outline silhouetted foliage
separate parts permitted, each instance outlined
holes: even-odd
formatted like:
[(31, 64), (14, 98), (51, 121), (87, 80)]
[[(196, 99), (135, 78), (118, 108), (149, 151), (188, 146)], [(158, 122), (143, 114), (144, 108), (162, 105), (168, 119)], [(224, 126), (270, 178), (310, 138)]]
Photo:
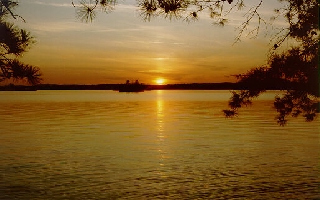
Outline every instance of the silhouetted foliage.
[[(239, 92), (234, 92), (229, 102), (230, 110), (224, 110), (226, 117), (233, 117), (229, 113), (232, 111), (236, 113), (241, 106), (246, 105), (272, 85), (275, 84), (283, 84), (284, 96), (275, 96), (274, 107), (278, 113), (276, 117), (277, 122), (281, 125), (285, 125), (287, 121), (287, 116), (291, 116), (295, 117), (302, 115), (306, 121), (312, 121), (316, 117), (316, 113), (320, 111), (318, 107), (319, 86), (318, 51), (319, 38), (318, 21), (318, 13), (319, 5), (317, 1), (295, 0), (288, 0), (289, 6), (281, 11), (286, 18), (289, 24), (288, 29), (282, 29), (287, 31), (283, 38), (279, 39), (274, 46), (276, 50), (286, 38), (294, 40), (296, 45), (281, 53), (275, 53), (270, 56), (267, 66), (265, 66), (253, 69), (244, 74), (238, 75), (239, 82), (245, 89)], [(250, 91), (256, 91), (248, 95)]]
[[(225, 13), (223, 8), (225, 4), (232, 4), (234, 0), (215, 0), (203, 1), (173, 0), (137, 0), (137, 5), (140, 12), (141, 17), (146, 21), (150, 21), (153, 16), (163, 16), (170, 19), (183, 19), (189, 21), (198, 19), (198, 12), (208, 11), (210, 17), (217, 20), (215, 23), (222, 25), (228, 20), (223, 16), (228, 12), (235, 8), (240, 9), (244, 6), (243, 0), (237, 0), (231, 8)], [(80, 0), (77, 4), (72, 0), (72, 4), (77, 10), (77, 15), (82, 21), (86, 22), (90, 22), (95, 18), (97, 10), (101, 10), (105, 12), (108, 12), (114, 9), (116, 4), (116, 0)]]
[(284, 95), (275, 97), (274, 107), (279, 114), (276, 118), (280, 125), (285, 125), (287, 121), (287, 116), (291, 115), (291, 116), (295, 117), (302, 115), (306, 121), (312, 121), (319, 111), (318, 107), (319, 87), (318, 54), (318, 45), (308, 46), (307, 50), (303, 47), (293, 47), (287, 51), (280, 54), (275, 54), (271, 56), (268, 66), (253, 69), (244, 74), (238, 76), (239, 80), (238, 82), (244, 90), (238, 92), (234, 92), (229, 102), (230, 110), (224, 110), (224, 112), (227, 117), (231, 117), (230, 112), (238, 113), (238, 109), (251, 103), (253, 99), (268, 89), (276, 84), (282, 85)]
[(20, 19), (24, 21), (22, 17), (14, 13), (14, 8), (19, 5), (17, 1), (7, 0), (0, 0), (0, 64), (0, 82), (7, 79), (20, 80), (26, 80), (30, 84), (35, 85), (41, 82), (41, 73), (39, 68), (29, 65), (24, 64), (18, 60), (19, 55), (20, 56), (35, 42), (33, 37), (25, 30), (19, 28), (12, 23), (7, 21), (10, 17), (14, 19)]
[(72, 2), (72, 4), (76, 9), (76, 13), (78, 18), (83, 22), (92, 22), (92, 21), (96, 16), (96, 10), (99, 9), (102, 11), (107, 13), (113, 10), (116, 3), (116, 0), (80, 0), (78, 5), (75, 4), (73, 0)]
[[(275, 15), (271, 21), (276, 20), (279, 16), (283, 16), (286, 20), (289, 26), (283, 28), (276, 34), (271, 37), (273, 50), (277, 50), (285, 40), (290, 41), (293, 46), (281, 53), (272, 52), (269, 57), (267, 65), (250, 70), (246, 73), (237, 76), (238, 82), (241, 86), (242, 90), (232, 92), (232, 96), (229, 102), (230, 109), (223, 111), (226, 117), (232, 117), (238, 114), (238, 109), (251, 104), (253, 99), (257, 97), (262, 93), (271, 88), (281, 88), (285, 95), (275, 97), (274, 107), (278, 113), (277, 120), (280, 125), (284, 125), (287, 120), (287, 116), (291, 115), (294, 117), (301, 115), (308, 121), (312, 121), (316, 115), (319, 91), (318, 51), (319, 35), (318, 23), (319, 13), (319, 3), (315, 0), (278, 0), (283, 3), (282, 7), (275, 9)], [(163, 16), (170, 19), (182, 19), (189, 22), (190, 21), (198, 20), (200, 12), (207, 12), (214, 21), (214, 24), (223, 26), (228, 20), (227, 17), (230, 12), (242, 9), (248, 1), (244, 0), (208, 0), (204, 1), (198, 0), (137, 0), (138, 7), (143, 20), (150, 21), (152, 17)], [(238, 33), (235, 38), (235, 42), (238, 42), (244, 33), (255, 36), (259, 33), (261, 24), (269, 24), (260, 14), (259, 9), (265, 0), (258, 0), (255, 5), (251, 5), (249, 10), (245, 13), (243, 22), (238, 28)], [(105, 1), (98, 0), (92, 1), (82, 0), (77, 7), (72, 0), (74, 6), (83, 11), (78, 13), (79, 18), (83, 21), (89, 22), (96, 16), (95, 10), (99, 7), (106, 11), (110, 11), (116, 4), (115, 0)], [(253, 28), (249, 28), (249, 24), (253, 21), (257, 22)]]

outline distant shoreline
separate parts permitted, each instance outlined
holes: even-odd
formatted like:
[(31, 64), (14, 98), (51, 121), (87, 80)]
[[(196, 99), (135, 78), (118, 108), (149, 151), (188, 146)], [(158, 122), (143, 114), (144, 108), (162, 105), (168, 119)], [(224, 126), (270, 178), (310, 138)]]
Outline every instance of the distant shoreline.
[[(61, 84), (63, 85), (55, 84), (42, 84), (34, 86), (17, 85), (9, 84), (10, 85), (0, 86), (0, 91), (25, 91), (48, 90), (114, 90), (118, 91), (121, 86), (125, 84), (96, 84), (92, 85), (76, 84)], [(252, 89), (257, 87), (256, 85), (254, 86), (242, 85), (238, 83), (224, 82), (222, 83), (195, 83), (177, 84), (155, 85), (151, 85), (143, 84), (146, 91), (151, 90), (235, 90)], [(288, 87), (277, 85), (270, 86), (263, 87), (269, 90), (283, 90)]]

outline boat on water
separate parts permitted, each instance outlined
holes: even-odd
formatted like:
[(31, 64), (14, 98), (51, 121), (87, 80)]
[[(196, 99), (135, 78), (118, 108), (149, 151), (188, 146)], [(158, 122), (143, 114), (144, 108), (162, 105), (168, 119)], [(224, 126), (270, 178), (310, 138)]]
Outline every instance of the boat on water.
[(118, 90), (120, 92), (142, 92), (146, 89), (146, 85), (145, 85), (141, 83), (140, 84), (138, 80), (134, 81), (136, 82), (130, 83), (130, 82), (128, 79), (125, 84), (120, 84)]

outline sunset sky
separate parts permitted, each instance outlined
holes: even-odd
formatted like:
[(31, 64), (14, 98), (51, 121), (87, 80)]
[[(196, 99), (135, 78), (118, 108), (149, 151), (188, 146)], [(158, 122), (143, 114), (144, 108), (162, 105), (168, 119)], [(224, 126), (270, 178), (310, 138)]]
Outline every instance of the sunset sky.
[[(119, 1), (113, 12), (106, 14), (98, 12), (97, 18), (91, 23), (86, 24), (76, 18), (75, 9), (72, 5), (70, 0), (25, 0), (20, 2), (17, 13), (25, 18), (26, 23), (17, 23), (22, 27), (28, 29), (38, 42), (21, 58), (25, 62), (40, 67), (43, 74), (44, 83), (67, 84), (90, 84), (113, 83), (124, 83), (126, 79), (133, 80), (139, 79), (141, 83), (156, 84), (156, 80), (160, 78), (164, 79), (166, 83), (193, 83), (235, 81), (235, 78), (231, 75), (245, 72), (251, 68), (265, 64), (270, 46), (270, 35), (266, 35), (266, 30), (262, 29), (257, 38), (242, 37), (242, 42), (233, 45), (237, 32), (236, 28), (245, 20), (243, 16), (245, 10), (250, 8), (251, 2), (259, 3), (259, 0), (245, 0), (247, 7), (241, 12), (233, 13), (229, 18), (229, 23), (223, 27), (216, 26), (206, 13), (202, 13), (198, 21), (189, 23), (182, 20), (169, 20), (162, 17), (154, 18), (149, 22), (144, 21), (139, 15), (136, 1), (131, 0)], [(259, 11), (267, 20), (274, 14), (273, 10), (278, 4), (276, 0), (267, 0)], [(274, 27), (283, 26), (285, 22), (278, 22)], [(273, 31), (268, 29), (269, 34)]]

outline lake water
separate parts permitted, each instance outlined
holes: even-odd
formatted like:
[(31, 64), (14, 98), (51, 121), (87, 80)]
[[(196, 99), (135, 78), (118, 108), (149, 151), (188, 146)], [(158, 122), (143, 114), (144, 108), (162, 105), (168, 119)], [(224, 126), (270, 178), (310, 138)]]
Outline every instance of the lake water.
[(306, 122), (301, 118), (290, 118), (286, 127), (280, 127), (274, 119), (277, 114), (272, 107), (275, 91), (262, 96), (250, 107), (242, 109), (238, 117), (229, 120), (224, 117), (222, 110), (227, 108), (227, 101), (230, 96), (229, 91), (148, 91), (141, 93), (120, 93), (113, 91), (37, 91), (35, 92), (0, 92), (0, 153), (1, 157), (0, 168), (0, 199), (143, 199), (319, 199), (319, 118), (312, 122)]

